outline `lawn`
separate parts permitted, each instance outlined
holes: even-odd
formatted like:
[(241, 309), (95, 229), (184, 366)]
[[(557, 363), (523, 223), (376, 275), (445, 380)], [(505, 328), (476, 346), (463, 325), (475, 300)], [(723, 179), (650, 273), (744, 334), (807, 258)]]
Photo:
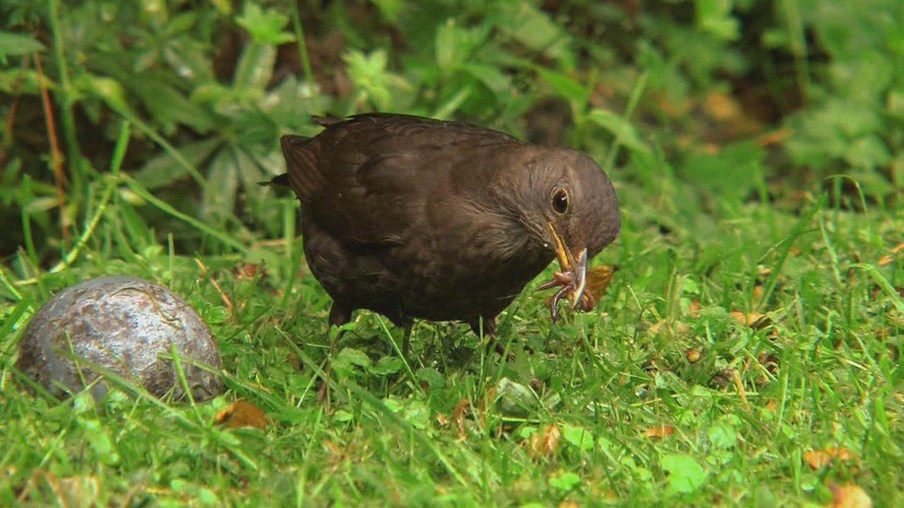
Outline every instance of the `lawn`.
[[(675, 1), (652, 7), (633, 2), (439, 2), (431, 9), (394, 2), (152, 2), (142, 5), (10, 2), (0, 12), (0, 114), (5, 119), (0, 160), (0, 505), (453, 506), (904, 506), (904, 66), (904, 2), (871, 0), (859, 8), (840, 1)], [(623, 231), (592, 263), (618, 267), (597, 308), (587, 313), (564, 311), (551, 323), (545, 294), (532, 291), (555, 267), (538, 277), (498, 319), (499, 353), (461, 323), (416, 322), (407, 356), (400, 351), (404, 332), (376, 313), (359, 311), (340, 337), (326, 322), (331, 301), (304, 264), (294, 195), (257, 184), (285, 170), (277, 140), (282, 133), (315, 134), (311, 115), (346, 115), (374, 109), (472, 121), (534, 141), (574, 146), (599, 160), (617, 189)], [(128, 274), (164, 284), (187, 300), (211, 328), (221, 352), (226, 392), (206, 402), (155, 397), (122, 379), (110, 379), (114, 389), (97, 403), (86, 390), (62, 400), (32, 390), (15, 366), (22, 329), (40, 306), (64, 287), (103, 274)]]

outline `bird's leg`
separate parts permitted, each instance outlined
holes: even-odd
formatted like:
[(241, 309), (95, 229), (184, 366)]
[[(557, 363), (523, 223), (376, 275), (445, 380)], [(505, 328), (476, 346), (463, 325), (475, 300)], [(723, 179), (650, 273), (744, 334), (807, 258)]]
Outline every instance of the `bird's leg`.
[(477, 320), (470, 323), (473, 332), (480, 337), (486, 338), (487, 342), (486, 347), (488, 353), (491, 349), (496, 351), (500, 356), (505, 355), (505, 346), (500, 342), (496, 341), (496, 323), (495, 316), (491, 317), (482, 317)]
[(404, 328), (404, 334), (402, 342), (402, 346), (401, 350), (403, 358), (407, 359), (410, 347), (410, 340), (412, 332), (413, 324), (410, 324)]
[[(329, 387), (329, 383), (327, 378), (331, 372), (331, 360), (336, 344), (345, 331), (340, 329), (336, 335), (330, 339), (327, 356), (327, 361), (323, 370), (325, 375), (318, 393), (318, 397), (320, 401), (325, 402), (326, 410), (328, 413), (330, 408)], [(334, 326), (340, 328), (350, 321), (352, 310), (346, 306), (334, 301), (331, 307), (328, 319), (328, 322), (331, 328)]]
[[(339, 327), (349, 322), (351, 318), (351, 314), (352, 310), (345, 306), (334, 301), (331, 307), (328, 320), (329, 325)], [(337, 340), (342, 335), (343, 331), (340, 331), (337, 336)]]

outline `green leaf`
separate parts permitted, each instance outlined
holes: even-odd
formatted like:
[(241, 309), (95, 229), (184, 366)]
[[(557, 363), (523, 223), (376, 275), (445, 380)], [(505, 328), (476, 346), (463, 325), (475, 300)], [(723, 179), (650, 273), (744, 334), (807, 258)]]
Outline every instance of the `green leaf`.
[(548, 481), (550, 486), (558, 490), (569, 491), (578, 486), (581, 482), (581, 477), (574, 473), (565, 471), (567, 472), (560, 472), (552, 476)]
[(588, 120), (605, 129), (611, 133), (615, 138), (616, 143), (620, 144), (633, 151), (644, 153), (648, 152), (649, 148), (640, 139), (634, 126), (626, 119), (609, 111), (595, 108), (587, 115)]
[(209, 222), (220, 223), (230, 216), (235, 205), (235, 199), (238, 186), (237, 173), (231, 147), (226, 146), (217, 153), (209, 167), (207, 178), (207, 185), (202, 189), (201, 217)]
[(372, 2), (378, 9), (384, 18), (391, 23), (396, 23), (406, 4), (403, 0), (372, 0)]
[(535, 69), (541, 79), (550, 85), (555, 93), (559, 96), (567, 99), (581, 106), (587, 103), (590, 90), (575, 79), (563, 73), (541, 66), (536, 66)]
[(4, 31), (0, 31), (0, 58), (11, 56), (28, 54), (38, 52), (43, 52), (46, 48), (41, 42), (35, 39), (30, 35)]
[(555, 57), (566, 57), (569, 52), (570, 35), (562, 26), (551, 19), (548, 14), (529, 2), (500, 2), (492, 19), (505, 34), (531, 50), (544, 52)]
[(236, 18), (236, 23), (247, 30), (254, 41), (265, 44), (276, 45), (293, 41), (294, 35), (281, 31), (289, 23), (289, 17), (272, 8), (264, 11), (256, 2), (246, 2), (243, 14)]
[(383, 376), (399, 372), (403, 368), (404, 363), (400, 358), (396, 357), (384, 356), (377, 361), (369, 370), (374, 374)]
[(736, 428), (739, 422), (739, 418), (734, 415), (727, 415), (719, 419), (719, 422), (711, 426), (707, 430), (707, 436), (711, 446), (716, 449), (728, 449), (734, 447), (737, 442), (738, 437)]
[(252, 43), (246, 45), (237, 64), (233, 81), (234, 88), (252, 92), (251, 98), (256, 98), (263, 93), (271, 78), (276, 58), (276, 46), (259, 43)]
[(535, 393), (526, 385), (512, 381), (508, 378), (503, 377), (498, 382), (496, 388), (496, 403), (501, 413), (511, 416), (525, 416), (534, 408), (538, 407), (538, 402)]
[(371, 362), (370, 358), (362, 351), (354, 348), (343, 348), (335, 357), (333, 360), (333, 366), (339, 366), (344, 367), (347, 369), (353, 366), (362, 367), (366, 367), (370, 366)]
[(439, 388), (444, 386), (445, 382), (444, 378), (438, 370), (434, 368), (421, 368), (416, 371), (415, 375), (419, 381), (426, 382), (430, 388)]
[[(172, 183), (187, 176), (187, 172), (184, 166), (174, 159), (170, 152), (164, 152), (160, 155), (149, 161), (135, 173), (134, 177), (141, 185), (149, 190), (153, 190)], [(222, 142), (219, 138), (209, 138), (204, 140), (179, 146), (179, 154), (193, 166), (198, 166), (208, 159)]]
[(687, 160), (681, 169), (682, 174), (691, 182), (701, 188), (707, 189), (713, 196), (729, 197), (737, 199), (741, 198), (753, 191), (758, 183), (761, 172), (761, 162), (765, 155), (764, 150), (751, 140), (725, 146), (718, 152), (714, 154), (703, 153), (692, 156)]
[(663, 469), (668, 472), (668, 478), (669, 490), (674, 493), (686, 494), (697, 490), (704, 482), (707, 475), (702, 466), (691, 457), (687, 455), (675, 454), (667, 454), (660, 459), (660, 463)]
[(429, 425), (431, 413), (429, 408), (423, 401), (417, 400), (410, 400), (405, 406), (401, 413), (402, 418), (417, 429), (424, 429)]
[(703, 30), (725, 40), (736, 40), (739, 36), (739, 24), (737, 19), (732, 16), (733, 0), (695, 0), (696, 8), (697, 24)]
[(583, 427), (575, 426), (564, 424), (562, 427), (562, 436), (567, 442), (577, 447), (583, 451), (591, 450), (594, 445), (594, 436), (589, 430)]

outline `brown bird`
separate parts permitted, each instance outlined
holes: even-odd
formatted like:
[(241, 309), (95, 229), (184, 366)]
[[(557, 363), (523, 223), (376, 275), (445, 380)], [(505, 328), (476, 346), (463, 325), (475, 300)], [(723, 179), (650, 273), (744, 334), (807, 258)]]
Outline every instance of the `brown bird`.
[(313, 275), (333, 299), (328, 323), (339, 326), (349, 321), (354, 310), (367, 309), (381, 313), (398, 326), (409, 328), (414, 318), (438, 321), (457, 320), (468, 323), (476, 333), (494, 334), (496, 316), (556, 257), (562, 270), (545, 287), (562, 286), (550, 302), (553, 320), (558, 299), (566, 296), (574, 307), (586, 308), (593, 299), (584, 294), (588, 259), (612, 242), (619, 232), (620, 224), (614, 188), (603, 171), (589, 156), (571, 149), (530, 145), (503, 133), (473, 125), (405, 115), (374, 113), (354, 116), (346, 120), (315, 119), (325, 130), (312, 138), (290, 135), (280, 138), (288, 172), (273, 181), (290, 185), (301, 202), (301, 223), (304, 252)]

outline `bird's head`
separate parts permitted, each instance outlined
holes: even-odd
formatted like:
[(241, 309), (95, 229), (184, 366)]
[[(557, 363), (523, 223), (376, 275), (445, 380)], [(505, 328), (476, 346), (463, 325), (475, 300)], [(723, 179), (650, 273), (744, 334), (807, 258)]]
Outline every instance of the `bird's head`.
[(614, 189), (606, 174), (594, 160), (579, 151), (560, 148), (542, 148), (531, 154), (527, 161), (509, 174), (509, 183), (504, 187), (517, 189), (509, 197), (509, 206), (517, 213), (519, 222), (528, 230), (535, 244), (554, 253), (563, 274), (569, 278), (567, 295), (574, 308), (581, 302), (586, 283), (588, 261), (616, 238), (620, 228), (617, 200)]

